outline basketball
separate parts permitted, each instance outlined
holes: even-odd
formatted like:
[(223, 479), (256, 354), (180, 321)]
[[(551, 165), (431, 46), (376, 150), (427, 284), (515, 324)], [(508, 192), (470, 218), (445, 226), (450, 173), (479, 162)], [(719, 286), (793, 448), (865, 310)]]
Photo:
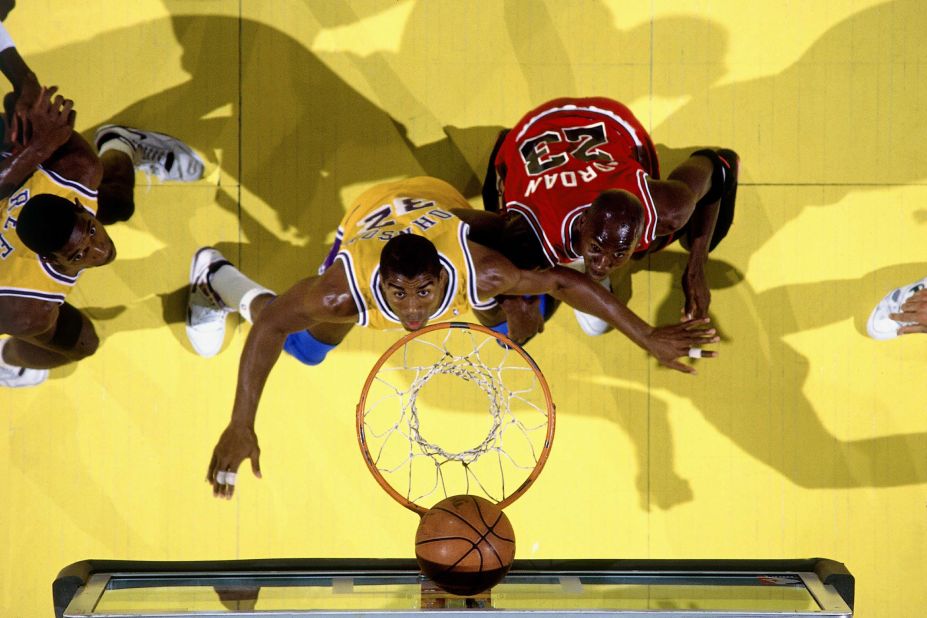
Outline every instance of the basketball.
[(438, 586), (450, 593), (462, 596), (473, 596), (490, 588), (501, 581), (511, 566), (515, 555), (515, 537), (511, 523), (501, 509), (487, 499), (471, 495), (459, 495), (444, 499), (423, 514), (416, 533), (416, 556), (423, 573)]

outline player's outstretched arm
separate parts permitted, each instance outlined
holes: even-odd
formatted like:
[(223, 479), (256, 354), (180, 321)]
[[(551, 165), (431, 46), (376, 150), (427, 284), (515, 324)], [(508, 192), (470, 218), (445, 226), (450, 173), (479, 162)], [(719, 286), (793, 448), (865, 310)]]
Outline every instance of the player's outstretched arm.
[[(652, 327), (639, 317), (603, 288), (584, 275), (567, 268), (559, 267), (543, 271), (520, 270), (499, 253), (477, 245), (472, 245), (477, 264), (478, 282), (481, 297), (503, 294), (549, 294), (579, 310), (596, 316), (606, 321), (652, 355), (663, 365), (687, 373), (695, 373), (694, 368), (675, 360), (689, 354), (689, 350), (719, 340), (714, 329), (707, 328), (708, 318), (691, 320), (665, 327)], [(716, 352), (703, 351), (701, 357), (714, 357)]]
[(254, 474), (260, 478), (260, 451), (254, 427), (258, 404), (268, 376), (280, 356), (287, 335), (323, 323), (336, 323), (352, 322), (356, 317), (356, 308), (348, 290), (343, 271), (337, 264), (323, 275), (303, 280), (265, 306), (257, 316), (247, 337), (240, 361), (235, 401), (230, 422), (222, 434), (213, 452), (207, 475), (215, 496), (231, 498), (234, 492), (234, 476), (244, 459), (250, 459)]

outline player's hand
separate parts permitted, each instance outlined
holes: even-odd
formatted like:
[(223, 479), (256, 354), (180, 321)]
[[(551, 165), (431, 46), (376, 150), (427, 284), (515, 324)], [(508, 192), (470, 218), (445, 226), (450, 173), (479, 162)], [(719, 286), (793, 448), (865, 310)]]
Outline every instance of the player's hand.
[(72, 134), (76, 115), (72, 101), (56, 94), (58, 88), (54, 86), (50, 88), (42, 88), (38, 97), (23, 116), (16, 114), (11, 132), (11, 139), (25, 147), (32, 146), (49, 156), (69, 139)]
[(24, 118), (28, 117), (30, 109), (32, 108), (43, 94), (43, 89), (33, 73), (29, 72), (25, 77), (19, 89), (15, 94), (16, 100), (13, 106), (13, 111), (14, 117)]
[(711, 358), (716, 356), (718, 352), (701, 349), (703, 345), (715, 343), (720, 340), (715, 329), (709, 327), (709, 318), (700, 318), (686, 321), (673, 325), (654, 328), (648, 337), (647, 349), (658, 361), (662, 365), (686, 373), (696, 374), (695, 368), (676, 359), (690, 355), (690, 350), (697, 350), (698, 358)]
[(534, 296), (529, 298), (519, 297), (506, 297), (501, 303), (508, 323), (508, 337), (517, 344), (522, 345), (532, 337), (544, 330), (544, 320), (540, 307), (541, 296)]
[(897, 331), (899, 335), (918, 333), (927, 333), (927, 289), (922, 289), (906, 300), (900, 307), (901, 311), (897, 313), (890, 314), (891, 319), (901, 322), (908, 322), (914, 323), (900, 327)]
[(708, 316), (708, 310), (711, 300), (711, 294), (704, 273), (704, 269), (690, 264), (686, 269), (683, 275), (682, 282), (685, 298), (684, 319), (688, 320), (704, 318)]
[(256, 434), (251, 427), (230, 423), (223, 432), (213, 452), (206, 479), (212, 486), (214, 496), (230, 499), (234, 493), (237, 470), (244, 459), (250, 459), (253, 473), (257, 478), (261, 478), (260, 465), (259, 461), (260, 453)]

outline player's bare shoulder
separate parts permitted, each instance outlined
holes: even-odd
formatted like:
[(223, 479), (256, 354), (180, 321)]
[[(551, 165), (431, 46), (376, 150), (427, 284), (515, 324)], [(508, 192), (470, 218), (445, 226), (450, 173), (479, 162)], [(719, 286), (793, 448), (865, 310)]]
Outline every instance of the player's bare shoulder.
[(311, 277), (296, 285), (295, 288), (302, 288), (298, 293), (302, 298), (303, 304), (316, 320), (330, 322), (347, 322), (354, 321), (359, 313), (343, 263), (339, 260), (317, 277)]
[(518, 269), (500, 252), (468, 239), (468, 246), (473, 259), (477, 282), (477, 286), (481, 297), (493, 296), (498, 294), (502, 294), (512, 285), (518, 274)]

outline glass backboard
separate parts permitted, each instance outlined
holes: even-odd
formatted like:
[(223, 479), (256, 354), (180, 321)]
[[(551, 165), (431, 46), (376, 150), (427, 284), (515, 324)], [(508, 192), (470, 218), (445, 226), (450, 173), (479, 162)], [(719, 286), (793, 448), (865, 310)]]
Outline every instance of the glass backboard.
[(54, 585), (57, 618), (84, 618), (261, 616), (266, 617), (324, 616), (468, 616), (542, 614), (552, 616), (746, 616), (852, 616), (853, 578), (842, 564), (824, 559), (776, 561), (704, 561), (518, 560), (504, 580), (485, 594), (467, 598), (446, 594), (421, 575), (414, 560), (274, 560), (215, 562), (142, 562), (84, 561), (65, 568)]

